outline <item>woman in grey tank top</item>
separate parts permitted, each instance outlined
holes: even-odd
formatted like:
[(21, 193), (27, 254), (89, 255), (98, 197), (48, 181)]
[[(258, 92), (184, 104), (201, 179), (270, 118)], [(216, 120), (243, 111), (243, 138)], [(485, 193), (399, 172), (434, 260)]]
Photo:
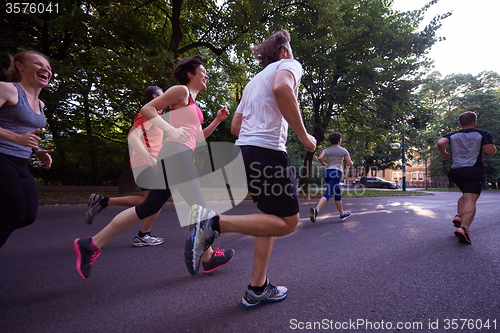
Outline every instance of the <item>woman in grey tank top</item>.
[(38, 98), (42, 88), (47, 86), (52, 76), (52, 72), (49, 62), (45, 56), (33, 51), (23, 51), (11, 58), (11, 66), (6, 72), (9, 82), (0, 82), (0, 181), (3, 186), (0, 196), (0, 248), (4, 244), (13, 231), (31, 224), (35, 221), (38, 207), (38, 195), (36, 185), (29, 169), (29, 159), (32, 153), (35, 153), (37, 158), (41, 160), (48, 169), (51, 165), (52, 160), (49, 154), (52, 150), (41, 150), (38, 144), (41, 139), (36, 135), (46, 123), (43, 111), (44, 104)]

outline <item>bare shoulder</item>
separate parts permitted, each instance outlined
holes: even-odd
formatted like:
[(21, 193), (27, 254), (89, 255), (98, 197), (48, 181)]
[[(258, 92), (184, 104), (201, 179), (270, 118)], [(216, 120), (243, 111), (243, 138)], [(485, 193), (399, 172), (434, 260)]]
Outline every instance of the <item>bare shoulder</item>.
[(18, 93), (16, 88), (13, 83), (9, 82), (0, 82), (0, 96), (4, 98), (6, 97), (10, 97), (14, 96), (17, 101), (18, 95)]
[(188, 88), (184, 85), (175, 85), (166, 90), (164, 94), (175, 95), (179, 96), (179, 98), (186, 98), (189, 96), (189, 92)]
[(169, 88), (161, 97), (162, 98), (170, 101), (169, 104), (171, 107), (176, 108), (183, 106), (185, 106), (189, 101), (189, 91), (187, 87), (183, 85), (177, 85)]
[(17, 104), (18, 100), (18, 93), (16, 88), (13, 83), (9, 82), (0, 82), (0, 106), (9, 105), (13, 105)]

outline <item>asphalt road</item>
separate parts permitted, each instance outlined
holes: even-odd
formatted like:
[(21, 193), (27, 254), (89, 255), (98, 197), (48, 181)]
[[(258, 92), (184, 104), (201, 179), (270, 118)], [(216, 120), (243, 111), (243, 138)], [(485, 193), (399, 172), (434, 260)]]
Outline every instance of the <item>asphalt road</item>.
[[(236, 255), (230, 264), (210, 274), (189, 275), (183, 261), (183, 248), (188, 229), (180, 227), (170, 202), (166, 205), (153, 230), (153, 235), (165, 237), (165, 244), (147, 248), (133, 248), (131, 243), (138, 227), (121, 234), (106, 245), (96, 263), (91, 280), (83, 281), (76, 272), (72, 243), (75, 238), (95, 234), (122, 208), (110, 207), (99, 214), (91, 226), (83, 222), (84, 206), (40, 206), (38, 219), (33, 225), (15, 232), (0, 251), (0, 333), (49, 332), (344, 332), (500, 332), (500, 271), (499, 248), (500, 193), (486, 192), (481, 196), (471, 234), (473, 245), (458, 243), (452, 223), (458, 193), (439, 193), (429, 196), (346, 198), (344, 204), (354, 215), (341, 223), (332, 202), (325, 208), (315, 224), (309, 222), (308, 210), (316, 201), (301, 200), (301, 221), (296, 233), (276, 240), (268, 273), (271, 283), (288, 286), (290, 296), (282, 303), (266, 304), (256, 310), (244, 310), (238, 304), (251, 275), (253, 252), (252, 237), (236, 234), (224, 234), (215, 241), (215, 246), (235, 249)], [(258, 212), (251, 202), (244, 202), (230, 212), (236, 214)]]

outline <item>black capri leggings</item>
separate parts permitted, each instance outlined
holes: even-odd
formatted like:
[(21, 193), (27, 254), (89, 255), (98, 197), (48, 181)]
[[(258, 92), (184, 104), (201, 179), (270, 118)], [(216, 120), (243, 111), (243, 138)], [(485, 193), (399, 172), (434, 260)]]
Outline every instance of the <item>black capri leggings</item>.
[(198, 179), (197, 173), (192, 160), (193, 151), (186, 146), (176, 142), (166, 141), (162, 147), (158, 155), (158, 171), (151, 185), (149, 194), (143, 203), (135, 207), (136, 213), (141, 220), (158, 212), (171, 196), (172, 193), (176, 188), (190, 207), (195, 204), (206, 206), (206, 203), (202, 195)]
[(29, 160), (0, 153), (0, 182), (2, 186), (0, 193), (0, 248), (4, 244), (12, 232), (17, 229), (30, 225), (35, 221), (38, 210), (38, 193), (35, 181), (29, 169)]

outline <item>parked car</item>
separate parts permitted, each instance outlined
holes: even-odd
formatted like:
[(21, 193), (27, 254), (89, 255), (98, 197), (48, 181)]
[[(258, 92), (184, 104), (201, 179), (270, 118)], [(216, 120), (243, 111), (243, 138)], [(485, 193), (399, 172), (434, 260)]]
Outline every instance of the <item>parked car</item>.
[[(366, 183), (365, 187), (368, 188), (373, 188), (394, 189), (398, 189), (399, 187), (397, 183), (395, 182), (388, 181), (378, 177), (366, 177)], [(362, 184), (361, 179), (361, 177), (360, 177), (356, 179), (355, 184), (355, 185)]]

